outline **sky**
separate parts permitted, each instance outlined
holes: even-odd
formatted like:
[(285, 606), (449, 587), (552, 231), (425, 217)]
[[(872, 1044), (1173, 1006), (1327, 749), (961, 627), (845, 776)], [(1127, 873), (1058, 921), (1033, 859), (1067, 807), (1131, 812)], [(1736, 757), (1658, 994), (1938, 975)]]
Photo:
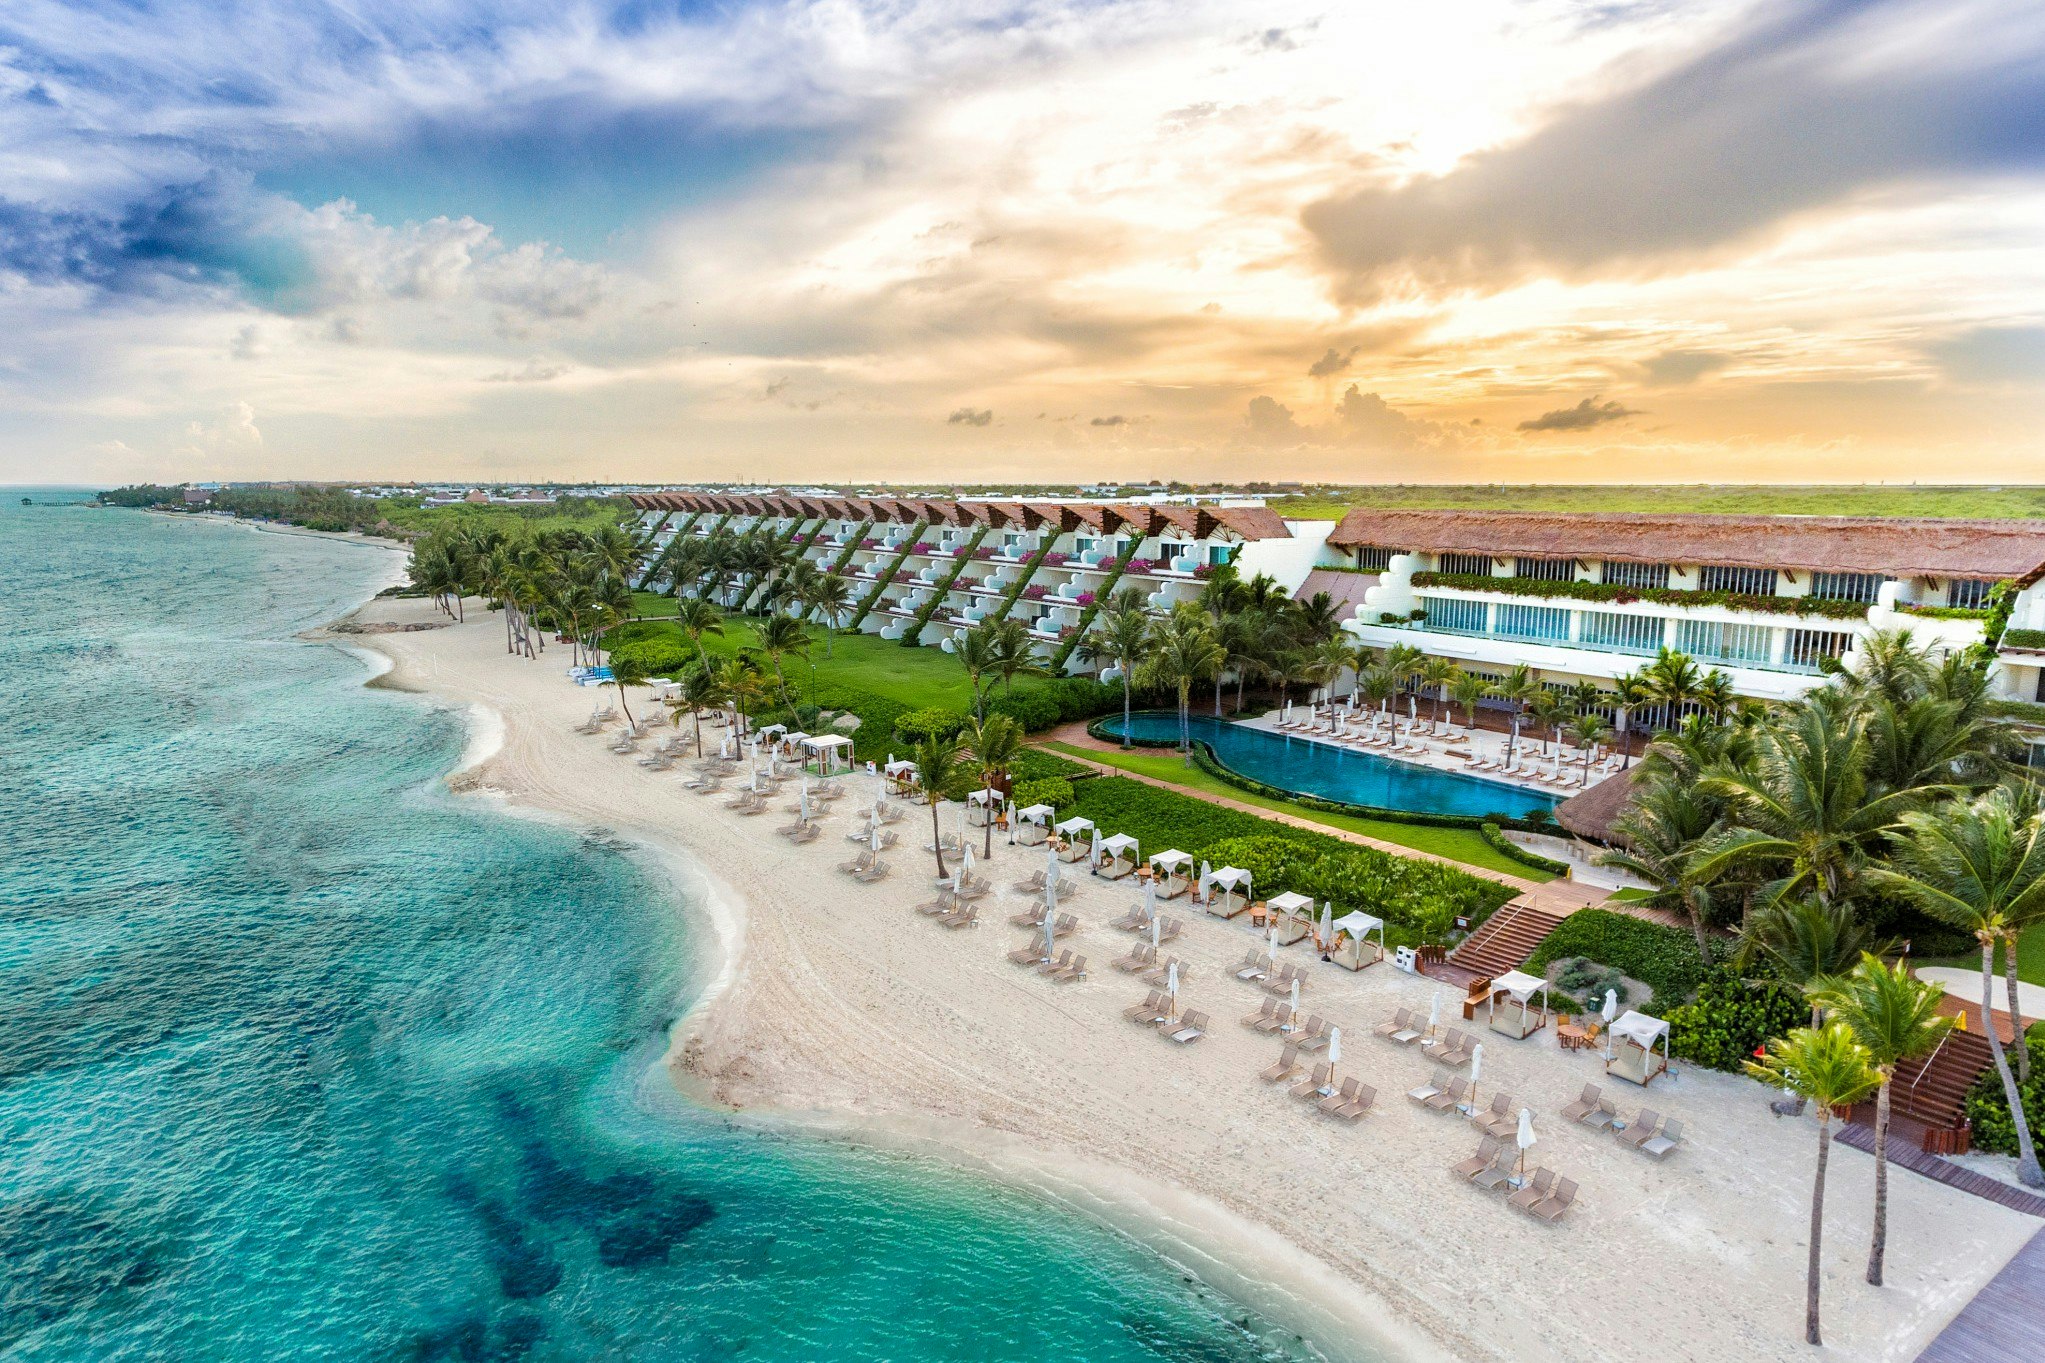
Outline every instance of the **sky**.
[(639, 0), (623, 3), (10, 1), (0, 8), (0, 482), (261, 478), (858, 482), (1296, 479), (1356, 482), (2045, 481), (2045, 0), (1720, 3), (1322, 0)]

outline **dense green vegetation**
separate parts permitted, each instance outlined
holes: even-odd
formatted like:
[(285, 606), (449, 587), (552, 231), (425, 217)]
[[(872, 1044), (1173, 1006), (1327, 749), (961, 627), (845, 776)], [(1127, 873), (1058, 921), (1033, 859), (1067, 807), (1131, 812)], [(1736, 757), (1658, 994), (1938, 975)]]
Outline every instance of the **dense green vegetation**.
[(154, 508), (189, 513), (225, 512), (240, 518), (270, 520), (328, 532), (354, 531), (409, 539), (437, 529), (491, 530), (506, 535), (533, 529), (592, 531), (606, 525), (621, 526), (635, 514), (626, 498), (561, 495), (556, 502), (527, 505), (452, 505), (427, 509), (416, 496), (377, 498), (358, 496), (343, 487), (306, 484), (222, 488), (212, 493), (206, 505), (188, 506), (182, 500), (185, 485), (140, 484), (100, 492), (97, 499), (105, 505)]
[(1572, 914), (1541, 943), (1524, 969), (1533, 974), (1542, 974), (1553, 961), (1583, 957), (1639, 981), (1652, 991), (1652, 1000), (1636, 1003), (1645, 1012), (1657, 1005), (1667, 1007), (1689, 998), (1707, 973), (1687, 932), (1608, 910), (1586, 909)]

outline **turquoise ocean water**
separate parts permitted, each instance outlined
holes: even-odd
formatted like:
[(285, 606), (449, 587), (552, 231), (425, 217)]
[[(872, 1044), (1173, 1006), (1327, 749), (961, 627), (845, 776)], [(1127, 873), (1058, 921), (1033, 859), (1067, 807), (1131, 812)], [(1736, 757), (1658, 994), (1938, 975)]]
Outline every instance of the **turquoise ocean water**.
[(354, 654), (292, 639), (375, 589), (388, 557), (357, 546), (87, 507), (72, 493), (0, 505), (0, 1266), (0, 1360), (1035, 1359), (1212, 1363), (1299, 1357), (1305, 1350), (1111, 1231), (1021, 1194), (901, 1157), (736, 1130), (676, 1098), (654, 1066), (692, 982), (690, 926), (665, 885), (621, 850), (446, 796), (439, 782), (465, 741), (456, 717), (361, 684), (370, 669)]

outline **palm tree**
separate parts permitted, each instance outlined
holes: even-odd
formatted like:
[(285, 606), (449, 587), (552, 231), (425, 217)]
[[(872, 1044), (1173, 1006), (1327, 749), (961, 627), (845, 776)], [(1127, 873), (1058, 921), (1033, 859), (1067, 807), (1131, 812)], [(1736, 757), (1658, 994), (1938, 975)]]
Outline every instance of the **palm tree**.
[(699, 662), (706, 670), (710, 665), (710, 660), (702, 641), (706, 634), (723, 635), (723, 614), (710, 602), (701, 598), (691, 598), (677, 603), (677, 624), (696, 649)]
[(1389, 704), (1397, 692), (1397, 682), (1392, 673), (1382, 666), (1373, 666), (1358, 676), (1356, 683), (1356, 693), (1366, 699), (1382, 713), (1389, 709), (1392, 741), (1396, 744), (1398, 732), (1398, 719), (1396, 708)]
[(806, 601), (806, 611), (816, 613), (826, 626), (826, 659), (833, 655), (835, 633), (844, 617), (854, 604), (851, 585), (843, 576), (835, 572), (824, 572), (816, 578)]
[(1588, 786), (1592, 753), (1609, 729), (1604, 718), (1594, 713), (1587, 712), (1578, 714), (1567, 722), (1566, 730), (1570, 743), (1583, 753), (1583, 768), (1582, 785)]
[(1934, 1049), (1957, 1020), (1937, 1013), (1943, 989), (1915, 979), (1904, 965), (1888, 966), (1873, 954), (1864, 954), (1851, 974), (1821, 982), (1813, 997), (1830, 1017), (1845, 1025), (1867, 1051), (1882, 1080), (1876, 1095), (1874, 1147), (1875, 1199), (1871, 1244), (1866, 1279), (1871, 1285), (1882, 1286), (1885, 1250), (1888, 1193), (1886, 1147), (1890, 1110), (1890, 1086), (1899, 1063)]
[(1663, 708), (1663, 727), (1673, 728), (1681, 720), (1683, 708), (1697, 700), (1703, 680), (1701, 672), (1693, 660), (1686, 655), (1664, 647), (1659, 652), (1655, 660), (1642, 670), (1642, 676), (1652, 699)]
[[(1870, 933), (1848, 906), (1811, 897), (1794, 900), (1778, 900), (1755, 912), (1743, 928), (1738, 957), (1745, 968), (1764, 961), (1773, 978), (1807, 990), (1828, 979), (1840, 975), (1871, 950), (1886, 950), (1886, 944), (1872, 942)], [(1820, 1006), (1812, 1000), (1812, 1026), (1819, 1024)]]
[(1503, 676), (1493, 681), (1488, 689), (1490, 695), (1510, 703), (1510, 728), (1506, 756), (1507, 766), (1513, 761), (1526, 707), (1529, 701), (1543, 689), (1527, 664), (1516, 664)]
[(1088, 667), (1107, 660), (1119, 670), (1122, 684), (1124, 720), (1121, 745), (1126, 749), (1132, 746), (1130, 733), (1134, 673), (1146, 657), (1151, 640), (1150, 620), (1140, 607), (1131, 608), (1111, 603), (1110, 608), (1097, 614), (1092, 627), (1079, 645), (1079, 657)]
[(983, 681), (996, 664), (992, 622), (983, 621), (969, 630), (955, 641), (954, 654), (968, 676), (972, 697), (972, 706), (975, 717), (984, 717), (985, 688)]
[(1562, 727), (1572, 713), (1571, 701), (1553, 688), (1543, 687), (1528, 698), (1527, 711), (1536, 728), (1546, 731), (1541, 750), (1546, 753), (1546, 745), (1550, 738), (1560, 747)]
[(1940, 651), (1935, 643), (1917, 644), (1909, 628), (1877, 630), (1860, 639), (1852, 651), (1852, 666), (1837, 664), (1830, 670), (1836, 684), (1843, 693), (1863, 701), (1881, 699), (1899, 705), (1929, 693), (1940, 666)]
[(1814, 1179), (1807, 1266), (1806, 1341), (1813, 1346), (1822, 1344), (1819, 1316), (1824, 1195), (1834, 1110), (1861, 1101), (1882, 1082), (1868, 1051), (1843, 1022), (1835, 1020), (1820, 1028), (1801, 1028), (1769, 1043), (1765, 1057), (1744, 1067), (1756, 1078), (1798, 1094), (1816, 1111), (1819, 1133), (1818, 1155)]
[(677, 689), (670, 693), (668, 703), (678, 713), (685, 708), (690, 714), (694, 729), (696, 754), (699, 759), (703, 756), (701, 712), (727, 703), (729, 698), (723, 689), (720, 674), (706, 665), (700, 665), (686, 670), (678, 681)]
[[(962, 736), (976, 766), (983, 788), (1001, 788), (1010, 766), (1025, 745), (1025, 735), (1021, 725), (1010, 716), (997, 714), (971, 724)], [(987, 819), (983, 857), (990, 859), (993, 818)]]
[(1439, 730), (1442, 720), (1442, 706), (1451, 686), (1463, 675), (1461, 668), (1451, 659), (1440, 656), (1430, 656), (1423, 661), (1415, 675), (1421, 687), (1432, 693), (1434, 726)]
[(1596, 856), (1598, 864), (1624, 869), (1646, 881), (1654, 892), (1644, 902), (1650, 907), (1680, 909), (1689, 917), (1701, 962), (1710, 963), (1713, 958), (1707, 929), (1716, 917), (1716, 883), (1696, 876), (1697, 850), (1720, 827), (1723, 805), (1690, 782), (1658, 778), (1638, 780), (1633, 798), (1615, 822), (1616, 845)]
[(1183, 603), (1168, 616), (1152, 623), (1142, 667), (1147, 685), (1173, 689), (1177, 695), (1180, 736), (1179, 750), (1190, 763), (1190, 701), (1192, 688), (1218, 671), (1225, 655), (1202, 611), (1189, 603)]
[(812, 642), (804, 623), (792, 617), (776, 614), (764, 618), (757, 630), (758, 652), (770, 661), (783, 705), (791, 705), (782, 665), (783, 658), (789, 655), (806, 656)]
[(716, 688), (732, 710), (738, 738), (743, 739), (747, 734), (746, 718), (765, 694), (764, 679), (753, 659), (745, 656), (735, 656), (723, 660), (713, 668)]
[(912, 760), (916, 763), (923, 799), (930, 809), (938, 878), (946, 876), (938, 811), (946, 793), (960, 783), (967, 770), (963, 748), (959, 737), (932, 733), (923, 737), (915, 748)]
[[(1998, 945), (2013, 954), (2017, 944), (2010, 925), (2035, 913), (2045, 896), (2045, 820), (2009, 787), (1999, 787), (1980, 798), (1904, 815), (1900, 828), (1890, 834), (1894, 868), (1874, 867), (1867, 874), (1871, 884), (1894, 890), (1932, 917), (1973, 934), (1982, 951), (1982, 1023), (2011, 1113), (2019, 1148), (2018, 1171), (2023, 1183), (2045, 1188), (2045, 1172), (2040, 1167), (2018, 1086), (1992, 1018), (1994, 955)], [(2013, 1039), (2020, 1048), (2028, 1048), (2020, 1029)]]
[(1464, 711), (1466, 729), (1474, 733), (1478, 708), (1481, 702), (1490, 692), (1490, 684), (1486, 679), (1462, 671), (1449, 685), (1449, 694), (1453, 706)]
[(1636, 671), (1624, 674), (1614, 679), (1612, 693), (1615, 706), (1616, 725), (1624, 752), (1622, 769), (1630, 769), (1632, 762), (1630, 727), (1633, 714), (1652, 699), (1651, 689), (1640, 673)]

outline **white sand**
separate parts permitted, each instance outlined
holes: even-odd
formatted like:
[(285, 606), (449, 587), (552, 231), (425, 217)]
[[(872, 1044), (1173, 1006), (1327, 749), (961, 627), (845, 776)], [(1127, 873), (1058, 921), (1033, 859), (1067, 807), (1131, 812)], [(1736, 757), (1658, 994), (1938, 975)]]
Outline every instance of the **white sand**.
[[(680, 787), (686, 772), (653, 774), (573, 730), (593, 697), (564, 681), (565, 648), (535, 662), (506, 656), (498, 619), (478, 610), (462, 628), (350, 638), (397, 661), (386, 682), (500, 714), (499, 745), (458, 783), (642, 839), (695, 869), (730, 953), (717, 986), (677, 1028), (670, 1062), (688, 1090), (758, 1120), (923, 1150), (1033, 1186), (1151, 1241), (1218, 1287), (1315, 1340), (1332, 1357), (1570, 1360), (1632, 1356), (1728, 1363), (1810, 1357), (1802, 1341), (1803, 1273), (1815, 1125), (1770, 1116), (1767, 1092), (1747, 1080), (1691, 1070), (1645, 1094), (1621, 1082), (1612, 1088), (1627, 1115), (1643, 1099), (1687, 1124), (1690, 1145), (1660, 1164), (1556, 1115), (1602, 1069), (1595, 1057), (1558, 1052), (1549, 1032), (1525, 1042), (1487, 1036), (1482, 1097), (1504, 1088), (1534, 1108), (1540, 1141), (1530, 1155), (1582, 1184), (1578, 1204), (1560, 1225), (1543, 1225), (1447, 1174), (1479, 1139), (1464, 1121), (1420, 1110), (1402, 1095), (1430, 1072), (1423, 1057), (1372, 1037), (1370, 1027), (1400, 1005), (1424, 1006), (1434, 985), (1381, 966), (1356, 974), (1316, 963), (1307, 1002), (1343, 1028), (1344, 1069), (1379, 1089), (1378, 1111), (1351, 1127), (1259, 1082), (1279, 1045), (1237, 1025), (1263, 995), (1222, 972), (1254, 942), (1250, 929), (1186, 913), (1184, 1005), (1214, 1012), (1216, 1032), (1194, 1046), (1175, 1046), (1119, 1016), (1145, 989), (1108, 965), (1133, 939), (1106, 926), (1134, 894), (1096, 881), (1074, 900), (1093, 977), (1060, 987), (1004, 961), (1025, 934), (1005, 921), (1021, 903), (1005, 889), (1042, 857), (997, 846), (981, 928), (951, 932), (908, 911), (932, 892), (927, 817), (904, 822), (890, 880), (864, 888), (835, 873), (856, 794), (817, 843), (798, 849), (774, 834), (785, 815), (744, 818)], [(1866, 1155), (1835, 1145), (1825, 1255), (1827, 1356), (1908, 1361), (2037, 1228), (2032, 1219), (1897, 1170), (1892, 1179), (1889, 1286), (1862, 1283), (1873, 1171)], [(365, 620), (422, 620), (425, 602), (374, 601)]]

